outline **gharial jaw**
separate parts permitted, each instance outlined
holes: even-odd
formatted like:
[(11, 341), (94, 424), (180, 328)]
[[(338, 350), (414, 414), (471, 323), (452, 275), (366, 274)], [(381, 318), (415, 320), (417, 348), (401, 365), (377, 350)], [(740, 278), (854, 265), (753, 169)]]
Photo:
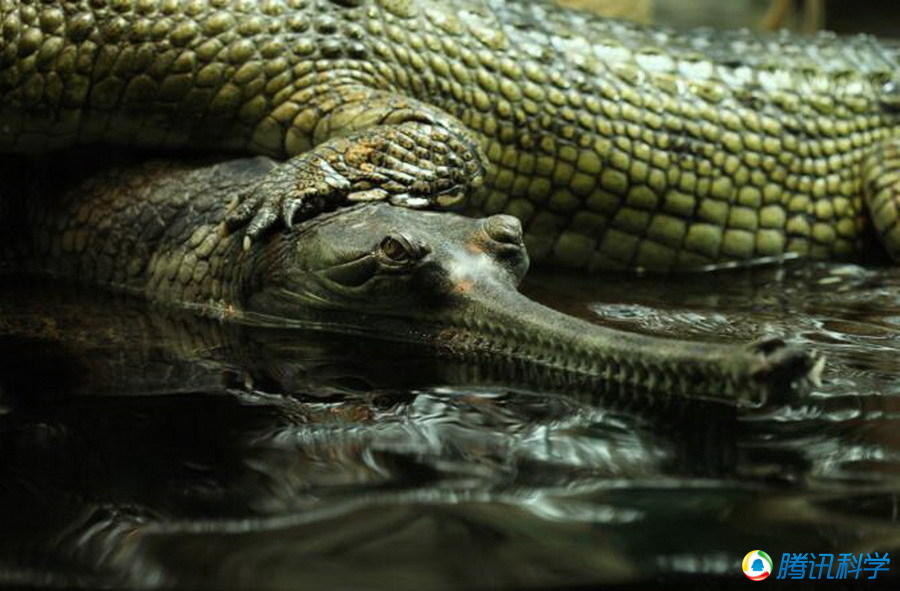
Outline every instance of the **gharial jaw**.
[(283, 320), (334, 331), (363, 334), (424, 345), (436, 355), (482, 365), (493, 364), (513, 380), (525, 375), (554, 374), (579, 383), (625, 387), (683, 397), (715, 400), (754, 407), (784, 395), (799, 383), (817, 382), (825, 360), (775, 338), (747, 345), (701, 343), (653, 337), (606, 328), (564, 314), (532, 301), (516, 289), (528, 266), (520, 222), (506, 215), (474, 220), (451, 214), (420, 212), (378, 204), (344, 210), (332, 224), (320, 222), (295, 236), (296, 242), (265, 275), (271, 283), (255, 293), (246, 301), (250, 317), (275, 324)]

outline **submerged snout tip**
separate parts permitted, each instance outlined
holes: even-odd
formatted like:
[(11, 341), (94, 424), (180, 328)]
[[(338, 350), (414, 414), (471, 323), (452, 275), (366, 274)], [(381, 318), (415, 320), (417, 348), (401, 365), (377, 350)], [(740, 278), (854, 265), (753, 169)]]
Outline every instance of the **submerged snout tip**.
[(786, 402), (785, 397), (795, 395), (810, 385), (817, 387), (821, 386), (821, 377), (826, 361), (825, 357), (817, 352), (798, 345), (789, 344), (780, 338), (765, 338), (750, 345), (750, 350), (756, 357), (756, 366), (752, 373), (754, 379), (759, 382), (768, 384), (771, 388), (771, 393), (777, 398), (776, 402)]

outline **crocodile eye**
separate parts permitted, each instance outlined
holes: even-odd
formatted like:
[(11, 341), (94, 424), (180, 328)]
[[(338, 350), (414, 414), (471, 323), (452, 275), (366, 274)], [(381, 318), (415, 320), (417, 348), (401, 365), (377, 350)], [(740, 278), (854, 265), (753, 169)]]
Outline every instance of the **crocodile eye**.
[(391, 234), (382, 239), (379, 248), (380, 252), (388, 261), (399, 264), (406, 264), (422, 258), (428, 252), (428, 248), (423, 244), (417, 241), (411, 239), (401, 234)]

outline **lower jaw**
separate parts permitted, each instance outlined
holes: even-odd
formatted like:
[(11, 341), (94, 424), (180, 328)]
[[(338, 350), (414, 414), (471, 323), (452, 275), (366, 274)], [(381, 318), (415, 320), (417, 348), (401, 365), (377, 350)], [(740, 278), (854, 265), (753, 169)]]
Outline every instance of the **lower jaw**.
[[(533, 336), (519, 334), (514, 329), (486, 326), (471, 327), (466, 320), (423, 318), (400, 318), (375, 314), (363, 316), (357, 313), (327, 313), (302, 319), (286, 319), (279, 316), (250, 312), (241, 320), (254, 325), (361, 336), (411, 345), (417, 356), (421, 346), (430, 351), (427, 356), (454, 360), (457, 371), (469, 383), (476, 381), (493, 385), (582, 392), (601, 395), (623, 396), (656, 400), (677, 399), (711, 400), (739, 406), (759, 407), (775, 396), (782, 399), (791, 389), (791, 383), (778, 388), (754, 380), (750, 375), (734, 376), (725, 371), (717, 372), (713, 364), (707, 364), (712, 371), (704, 371), (699, 360), (696, 365), (682, 363), (682, 369), (653, 365), (652, 349), (646, 356), (595, 351), (575, 343), (569, 346), (555, 346), (552, 335), (535, 344)], [(585, 330), (600, 328), (585, 324)]]
[(466, 368), (466, 377), (470, 380), (479, 380), (493, 384), (508, 385), (514, 384), (534, 388), (586, 393), (596, 396), (641, 400), (652, 404), (669, 400), (691, 400), (714, 401), (736, 406), (758, 407), (764, 404), (776, 393), (767, 385), (755, 382), (751, 377), (737, 379), (709, 374), (679, 374), (644, 363), (611, 360), (588, 360), (588, 353), (582, 352), (576, 355), (537, 350), (466, 332), (458, 328), (448, 327), (438, 332), (435, 341), (438, 356), (457, 361)]

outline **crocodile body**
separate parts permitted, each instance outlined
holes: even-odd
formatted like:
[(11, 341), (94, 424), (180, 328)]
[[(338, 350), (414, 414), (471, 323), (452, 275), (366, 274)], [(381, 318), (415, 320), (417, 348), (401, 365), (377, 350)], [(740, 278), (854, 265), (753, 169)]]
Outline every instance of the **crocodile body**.
[(678, 32), (606, 20), (534, 0), (185, 0), (102, 0), (50, 3), (0, 0), (0, 151), (42, 153), (78, 143), (104, 143), (150, 147), (231, 150), (299, 160), (295, 177), (268, 184), (248, 198), (235, 220), (254, 238), (269, 228), (347, 201), (381, 199), (412, 206), (447, 206), (465, 198), (470, 213), (509, 213), (522, 220), (532, 258), (575, 268), (686, 268), (793, 252), (818, 258), (859, 257), (869, 236), (878, 236), (891, 255), (900, 258), (900, 54), (896, 46), (870, 38), (759, 36), (748, 33)]

